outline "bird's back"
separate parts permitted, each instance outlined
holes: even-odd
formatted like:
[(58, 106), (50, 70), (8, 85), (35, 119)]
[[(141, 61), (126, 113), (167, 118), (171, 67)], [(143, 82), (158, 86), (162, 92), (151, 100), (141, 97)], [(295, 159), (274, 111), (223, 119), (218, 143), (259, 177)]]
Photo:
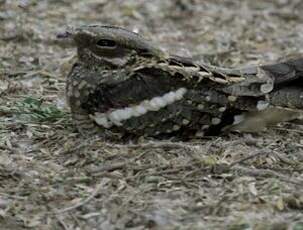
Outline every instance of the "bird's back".
[(258, 131), (269, 125), (295, 118), (300, 116), (302, 107), (302, 89), (303, 57), (276, 64), (252, 67), (241, 69), (226, 69), (202, 64), (198, 64), (187, 58), (166, 55), (139, 36), (131, 32), (117, 28), (101, 27), (83, 27), (76, 31), (74, 36), (78, 46), (78, 55), (79, 59), (72, 69), (67, 80), (67, 95), (73, 118), (79, 130), (83, 133), (108, 133), (122, 136), (130, 134), (140, 136), (201, 136), (209, 134), (217, 134), (223, 131), (231, 130), (248, 131)]

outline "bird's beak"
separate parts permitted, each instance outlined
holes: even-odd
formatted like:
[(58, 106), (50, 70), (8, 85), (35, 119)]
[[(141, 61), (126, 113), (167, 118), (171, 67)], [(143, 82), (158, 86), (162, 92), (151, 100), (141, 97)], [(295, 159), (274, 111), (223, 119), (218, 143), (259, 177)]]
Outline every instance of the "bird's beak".
[(58, 38), (56, 39), (67, 39), (71, 37), (72, 37), (72, 33), (69, 31), (65, 31), (57, 33), (56, 37)]
[(75, 45), (73, 29), (66, 29), (65, 31), (61, 31), (56, 34), (56, 37), (59, 43), (67, 46), (73, 46)]

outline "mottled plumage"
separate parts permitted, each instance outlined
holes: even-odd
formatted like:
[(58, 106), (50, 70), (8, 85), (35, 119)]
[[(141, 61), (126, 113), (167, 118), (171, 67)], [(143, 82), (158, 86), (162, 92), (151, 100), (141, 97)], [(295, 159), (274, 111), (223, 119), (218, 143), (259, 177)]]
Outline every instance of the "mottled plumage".
[(257, 131), (265, 127), (279, 122), (296, 118), (301, 115), (300, 111), (303, 107), (302, 96), (303, 58), (288, 61), (284, 63), (240, 69), (225, 69), (196, 63), (187, 58), (169, 55), (137, 34), (118, 27), (93, 25), (80, 27), (66, 33), (64, 37), (70, 37), (78, 48), (78, 59), (67, 78), (66, 91), (73, 119), (80, 132), (84, 134), (122, 135), (153, 136), (182, 135), (187, 137), (218, 133), (223, 130)]

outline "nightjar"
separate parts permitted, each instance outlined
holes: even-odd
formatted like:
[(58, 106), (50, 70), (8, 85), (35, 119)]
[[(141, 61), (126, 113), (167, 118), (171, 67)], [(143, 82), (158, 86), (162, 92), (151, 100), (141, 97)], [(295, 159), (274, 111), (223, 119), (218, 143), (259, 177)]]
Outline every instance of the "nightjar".
[(77, 60), (67, 77), (66, 92), (73, 120), (79, 131), (83, 134), (100, 134), (106, 136), (156, 136), (160, 137), (175, 136), (189, 137), (218, 134), (229, 130), (250, 132), (262, 130), (266, 126), (301, 117), (301, 109), (303, 109), (303, 57), (287, 61), (283, 63), (238, 69), (225, 69), (195, 62), (191, 59), (168, 54), (138, 34), (119, 27), (94, 25), (89, 25), (75, 28), (59, 36), (69, 38), (73, 41), (77, 48)]

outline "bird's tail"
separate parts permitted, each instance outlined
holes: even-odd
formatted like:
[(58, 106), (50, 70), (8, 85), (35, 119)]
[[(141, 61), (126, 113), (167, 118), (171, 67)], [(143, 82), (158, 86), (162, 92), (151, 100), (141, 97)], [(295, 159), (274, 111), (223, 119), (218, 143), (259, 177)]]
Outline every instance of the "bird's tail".
[(274, 83), (274, 88), (269, 94), (269, 100), (272, 105), (290, 108), (303, 109), (303, 57), (298, 59), (288, 60), (288, 61), (281, 63), (270, 65), (261, 66), (260, 68), (269, 76), (273, 79)]
[(288, 84), (289, 85), (297, 85), (293, 83), (297, 83), (302, 86), (303, 86), (303, 57), (300, 57), (302, 58), (291, 59), (284, 62), (278, 63), (277, 64), (265, 65), (258, 67), (261, 69), (270, 77), (275, 80), (274, 81), (274, 85), (277, 86)]
[[(269, 107), (263, 110), (248, 110), (241, 114), (235, 116), (234, 124), (229, 127), (230, 130), (234, 130), (248, 132), (254, 132), (262, 130), (266, 127), (274, 125), (278, 123), (298, 119), (303, 119), (303, 58), (298, 58), (275, 64), (255, 67), (255, 70), (248, 72), (242, 70), (242, 74), (246, 75), (248, 79), (250, 77), (258, 79), (258, 74), (262, 79), (266, 79), (265, 82), (260, 82), (259, 88), (252, 88), (256, 91), (251, 91), (253, 95), (245, 95), (247, 100), (259, 100), (262, 96), (262, 86), (269, 85), (268, 92), (263, 92), (267, 100)], [(234, 85), (232, 89), (235, 93), (240, 92), (241, 86)], [(243, 97), (240, 93), (239, 98)], [(255, 82), (259, 83), (258, 80)]]

